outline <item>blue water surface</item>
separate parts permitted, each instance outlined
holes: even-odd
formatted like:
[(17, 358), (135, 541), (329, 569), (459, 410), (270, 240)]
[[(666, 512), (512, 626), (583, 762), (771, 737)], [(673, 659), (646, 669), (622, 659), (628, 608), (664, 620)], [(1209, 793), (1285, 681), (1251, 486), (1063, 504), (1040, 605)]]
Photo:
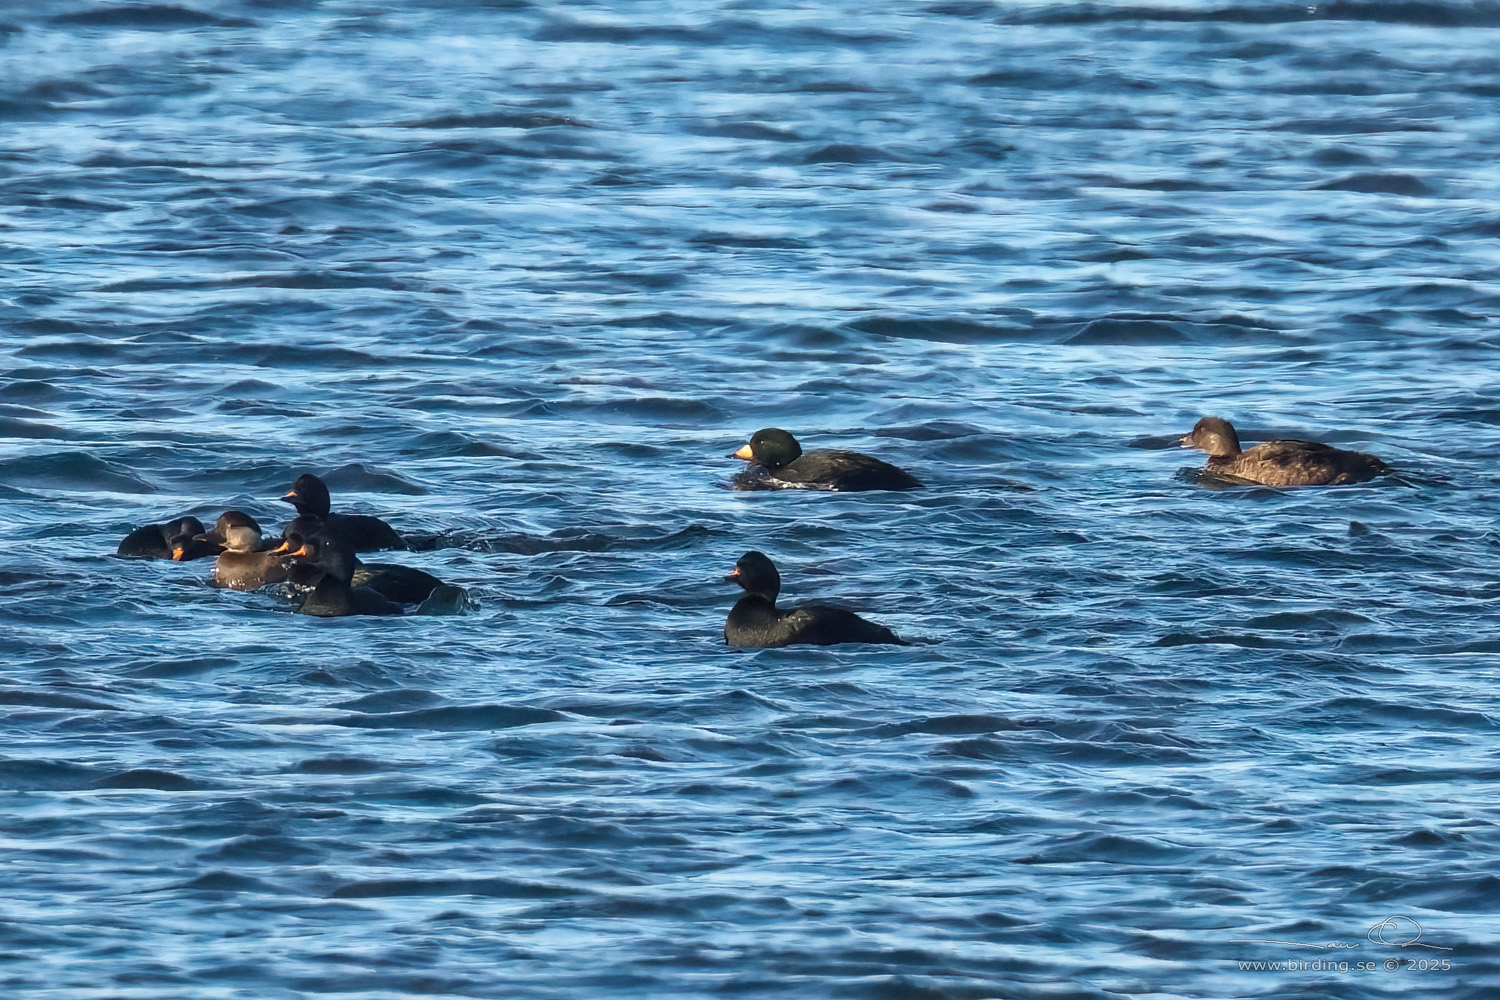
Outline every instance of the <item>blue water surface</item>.
[[(1500, 569), (1500, 252), (1500, 7), (1488, 2), (955, 2), (436, 0), (27, 0), (0, 7), (0, 706), (0, 990), (5, 997), (134, 1000), (705, 998), (1112, 1000), (1119, 998), (1493, 998), (1499, 991)], [(381, 514), (420, 544), (393, 557), (470, 589), (468, 615), (311, 620), (271, 595), (208, 588), (209, 564), (117, 559), (114, 547), (133, 526), (240, 507), (276, 531), (290, 511), (275, 498), (306, 471), (324, 475), (340, 508)], [(1293, 435), (1378, 454), (1397, 471), (1364, 486), (1278, 490), (1210, 482), (1174, 440), (1209, 412), (1233, 420), (1246, 440)], [(914, 645), (730, 650), (721, 629), (738, 590), (721, 578), (748, 548), (778, 561), (787, 602), (831, 598), (893, 628)], [(908, 493), (735, 492), (729, 453), (764, 426), (893, 461), (928, 484)]]

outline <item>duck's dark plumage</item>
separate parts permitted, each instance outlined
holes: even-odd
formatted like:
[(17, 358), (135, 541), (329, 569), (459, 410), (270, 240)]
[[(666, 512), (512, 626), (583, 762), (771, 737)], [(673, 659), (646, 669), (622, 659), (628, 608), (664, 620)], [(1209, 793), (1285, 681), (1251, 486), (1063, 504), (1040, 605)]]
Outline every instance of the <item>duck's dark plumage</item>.
[(220, 516), (212, 530), (198, 535), (194, 540), (218, 545), (222, 550), (216, 559), (212, 584), (223, 588), (248, 591), (285, 580), (287, 576), (281, 555), (263, 550), (261, 529), (254, 519), (242, 511), (230, 510)]
[(733, 571), (725, 579), (739, 584), (747, 592), (732, 608), (724, 629), (725, 640), (729, 645), (748, 648), (775, 648), (796, 644), (828, 645), (846, 643), (908, 644), (886, 627), (870, 622), (843, 608), (811, 604), (783, 611), (775, 607), (780, 585), (779, 573), (770, 559), (758, 551), (750, 551), (739, 558)]
[(730, 456), (750, 462), (753, 470), (735, 477), (736, 486), (743, 489), (811, 488), (835, 491), (901, 490), (921, 487), (921, 483), (902, 469), (878, 459), (856, 452), (837, 450), (820, 450), (804, 453), (794, 436), (780, 428), (765, 428), (754, 433), (748, 443)]
[(331, 498), (326, 485), (317, 475), (303, 474), (297, 478), (291, 489), (279, 499), (294, 505), (300, 516), (310, 516), (322, 520), (331, 532), (341, 535), (355, 551), (371, 551), (407, 547), (400, 534), (380, 518), (369, 515), (335, 513), (331, 511)]
[[(221, 547), (207, 541), (196, 541), (194, 537), (203, 535), (205, 530), (200, 520), (192, 516), (185, 516), (169, 522), (147, 525), (135, 529), (119, 543), (116, 555), (133, 558), (178, 559), (183, 561), (214, 556), (221, 552)], [(180, 557), (173, 553), (181, 552)]]
[(1242, 452), (1236, 432), (1229, 422), (1217, 417), (1204, 417), (1197, 422), (1192, 432), (1180, 439), (1181, 446), (1201, 449), (1209, 454), (1206, 470), (1225, 477), (1271, 486), (1336, 485), (1363, 482), (1390, 471), (1388, 465), (1373, 455), (1334, 448), (1326, 444), (1290, 439), (1281, 439), (1264, 442)]
[[(419, 569), (388, 563), (364, 563), (350, 552), (353, 564), (351, 583), (354, 588), (366, 587), (380, 593), (389, 600), (404, 604), (418, 604), (426, 600), (437, 587), (445, 586), (441, 580)], [(316, 517), (300, 516), (288, 524), (283, 533), (283, 541), (276, 553), (285, 554), (301, 546), (307, 538), (327, 531), (326, 524)], [(294, 566), (289, 577), (292, 583), (304, 586), (314, 585), (321, 575), (311, 568)]]
[(290, 578), (313, 585), (297, 612), (302, 614), (323, 617), (337, 617), (357, 615), (397, 615), (401, 613), (400, 607), (378, 592), (366, 587), (357, 587), (352, 584), (355, 562), (353, 550), (342, 537), (323, 529), (302, 538), (300, 546), (287, 553)]
[(434, 590), (445, 585), (440, 579), (419, 569), (388, 563), (368, 563), (358, 562), (352, 580), (355, 587), (367, 587), (398, 603), (407, 604), (419, 604), (428, 599)]

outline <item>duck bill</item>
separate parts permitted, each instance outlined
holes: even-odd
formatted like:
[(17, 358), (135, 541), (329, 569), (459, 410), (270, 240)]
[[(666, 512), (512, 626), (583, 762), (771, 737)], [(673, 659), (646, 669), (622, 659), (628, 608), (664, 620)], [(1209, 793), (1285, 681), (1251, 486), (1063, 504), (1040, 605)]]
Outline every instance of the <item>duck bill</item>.
[(730, 454), (728, 457), (749, 461), (753, 459), (753, 456), (750, 445), (747, 443), (736, 451)]
[(280, 545), (273, 549), (268, 550), (268, 554), (279, 555), (290, 553), (290, 543), (284, 540), (283, 540)]
[(179, 545), (172, 548), (171, 553), (171, 557), (173, 561), (186, 561), (187, 549), (183, 546)]
[(741, 570), (737, 567), (722, 579), (726, 582), (739, 582), (741, 574)]
[[(297, 559), (311, 556), (305, 543), (301, 547), (294, 551), (289, 551), (287, 554), (288, 558)], [(284, 543), (283, 548), (289, 548)], [(279, 549), (275, 551), (281, 551)]]
[(295, 489), (288, 492), (278, 499), (295, 505), (302, 501), (300, 494)]

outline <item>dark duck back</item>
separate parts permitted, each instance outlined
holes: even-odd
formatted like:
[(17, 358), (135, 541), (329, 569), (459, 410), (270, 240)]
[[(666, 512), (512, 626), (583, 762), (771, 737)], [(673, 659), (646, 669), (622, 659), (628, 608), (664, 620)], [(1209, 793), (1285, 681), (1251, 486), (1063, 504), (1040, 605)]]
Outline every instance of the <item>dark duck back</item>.
[(898, 467), (861, 453), (838, 450), (820, 450), (804, 453), (796, 439), (787, 431), (776, 428), (765, 428), (754, 433), (747, 444), (729, 456), (750, 462), (752, 471), (735, 476), (735, 487), (743, 489), (809, 488), (836, 491), (901, 490), (921, 487), (920, 481)]
[(1235, 429), (1223, 418), (1205, 417), (1198, 421), (1191, 433), (1180, 439), (1181, 446), (1200, 449), (1208, 453), (1207, 471), (1223, 476), (1269, 486), (1335, 485), (1363, 482), (1390, 471), (1388, 465), (1373, 455), (1338, 449), (1325, 444), (1291, 439), (1266, 441), (1242, 452)]
[(217, 555), (222, 548), (212, 542), (196, 540), (206, 530), (197, 517), (186, 516), (169, 522), (142, 526), (132, 531), (117, 547), (117, 556), (140, 558), (173, 559), (184, 561)]
[(224, 588), (248, 591), (285, 580), (286, 572), (280, 554), (263, 550), (261, 529), (256, 521), (244, 512), (231, 510), (220, 516), (212, 530), (198, 535), (194, 540), (210, 543), (222, 549), (215, 563), (212, 585)]
[(828, 645), (846, 643), (908, 644), (886, 627), (868, 621), (845, 609), (823, 605), (811, 604), (784, 611), (775, 607), (780, 585), (779, 573), (769, 558), (756, 550), (744, 554), (725, 580), (737, 583), (747, 592), (731, 609), (724, 631), (725, 640), (729, 645), (746, 648), (777, 648), (795, 644)]
[(300, 516), (310, 516), (322, 520), (330, 531), (343, 537), (354, 551), (375, 551), (383, 549), (405, 548), (406, 544), (398, 532), (380, 518), (369, 515), (331, 513), (331, 498), (326, 485), (317, 475), (305, 474), (298, 477), (291, 490), (279, 499), (293, 504)]

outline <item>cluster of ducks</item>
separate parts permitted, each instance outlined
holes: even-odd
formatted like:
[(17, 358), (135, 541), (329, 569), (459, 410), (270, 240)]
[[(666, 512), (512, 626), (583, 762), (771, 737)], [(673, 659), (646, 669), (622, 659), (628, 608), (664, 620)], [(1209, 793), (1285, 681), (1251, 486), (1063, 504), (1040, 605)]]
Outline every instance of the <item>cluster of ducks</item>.
[[(726, 580), (739, 584), (747, 593), (732, 608), (725, 629), (726, 643), (742, 647), (777, 647), (795, 644), (828, 645), (842, 643), (908, 644), (888, 628), (866, 620), (845, 609), (815, 603), (784, 611), (776, 606), (780, 585), (779, 572), (768, 557), (754, 550), (742, 556)], [(1321, 443), (1285, 439), (1268, 441), (1243, 451), (1233, 425), (1219, 417), (1204, 417), (1177, 443), (1209, 453), (1205, 472), (1230, 481), (1275, 486), (1334, 485), (1363, 482), (1390, 470), (1386, 464), (1372, 455), (1337, 449)], [(872, 457), (853, 452), (826, 450), (804, 454), (792, 434), (772, 427), (755, 433), (747, 444), (731, 456), (750, 462), (750, 470), (735, 479), (736, 486), (753, 489), (900, 490), (921, 487), (921, 483), (903, 470)]]
[[(462, 591), (418, 570), (391, 564), (363, 564), (354, 552), (406, 547), (399, 533), (378, 517), (332, 512), (328, 488), (317, 476), (301, 475), (282, 499), (294, 505), (299, 515), (284, 529), (279, 545), (267, 544), (256, 521), (242, 511), (226, 511), (210, 532), (193, 516), (136, 529), (120, 545), (118, 555), (184, 560), (215, 556), (214, 585), (249, 591), (274, 583), (288, 583), (301, 595), (300, 613), (324, 617), (401, 614), (405, 605), (418, 605), (418, 614), (435, 604), (467, 603)], [(780, 574), (766, 555), (752, 550), (742, 555), (725, 579), (746, 591), (731, 610), (723, 632), (728, 645), (749, 648), (774, 648), (796, 644), (865, 643), (907, 645), (896, 633), (840, 607), (818, 604), (779, 609)], [(1233, 426), (1219, 417), (1203, 417), (1178, 444), (1208, 453), (1206, 472), (1230, 481), (1281, 487), (1361, 483), (1391, 470), (1374, 456), (1301, 440), (1270, 440), (1243, 451)], [(838, 449), (803, 452), (795, 437), (778, 427), (759, 430), (731, 456), (747, 462), (747, 468), (731, 480), (738, 489), (905, 490), (923, 485), (903, 469), (867, 455)]]
[(418, 569), (394, 564), (363, 564), (354, 553), (406, 547), (401, 535), (385, 521), (373, 516), (332, 512), (330, 495), (325, 483), (315, 475), (304, 474), (281, 499), (293, 505), (298, 514), (284, 529), (279, 543), (265, 541), (259, 524), (244, 511), (225, 511), (209, 532), (195, 516), (134, 529), (116, 549), (119, 556), (186, 561), (214, 556), (213, 586), (250, 592), (272, 584), (286, 584), (299, 599), (298, 613), (322, 617), (402, 614), (405, 606), (417, 606), (417, 613), (460, 610), (468, 600), (464, 591)]

